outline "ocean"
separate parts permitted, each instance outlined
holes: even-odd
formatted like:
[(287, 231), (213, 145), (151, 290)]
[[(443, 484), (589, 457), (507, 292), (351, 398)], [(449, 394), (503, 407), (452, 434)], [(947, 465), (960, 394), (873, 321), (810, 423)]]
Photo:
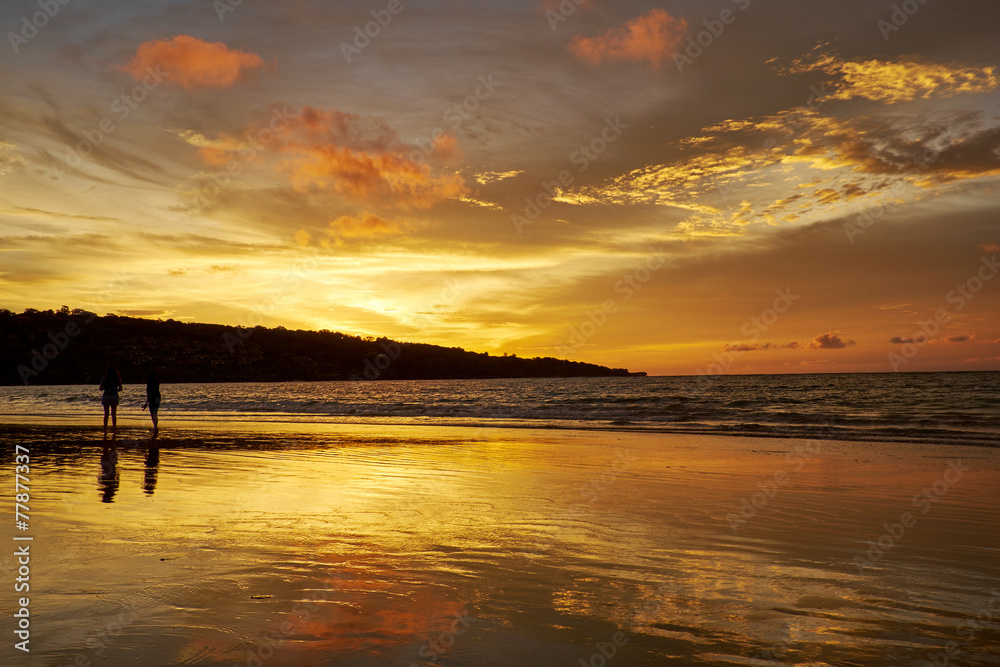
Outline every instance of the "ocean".
[(664, 664), (719, 666), (1000, 665), (1000, 461), (996, 373), (734, 376), (703, 380), (675, 377), (338, 383), (165, 384), (159, 436), (153, 437), (140, 384), (125, 387), (116, 438), (103, 436), (99, 393), (94, 386), (0, 387), (0, 501), (8, 510), (8, 555), (0, 555), (0, 569), (22, 577), (31, 654), (14, 649), (14, 605), (9, 605), (2, 665), (198, 667), (659, 667)]
[[(940, 373), (906, 373), (596, 378), (180, 384), (163, 384), (162, 426), (169, 427), (170, 420), (353, 423), (396, 425), (487, 426), (719, 434), (998, 446), (1000, 441), (1000, 372), (944, 372)], [(0, 386), (0, 420), (20, 423), (52, 419), (82, 423), (103, 418), (97, 386)], [(119, 418), (143, 417), (144, 385), (125, 386)]]

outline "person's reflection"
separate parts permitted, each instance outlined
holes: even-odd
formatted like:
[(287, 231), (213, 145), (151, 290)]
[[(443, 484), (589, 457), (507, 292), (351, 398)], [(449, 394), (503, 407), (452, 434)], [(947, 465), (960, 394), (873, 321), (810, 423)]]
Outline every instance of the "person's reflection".
[(117, 450), (115, 441), (113, 439), (110, 444), (105, 444), (102, 449), (101, 462), (101, 471), (98, 477), (98, 490), (102, 492), (102, 502), (108, 503), (112, 503), (119, 486), (119, 478), (117, 468)]
[(160, 451), (158, 447), (153, 444), (148, 447), (145, 463), (145, 471), (143, 489), (147, 495), (153, 495), (157, 480), (157, 476)]

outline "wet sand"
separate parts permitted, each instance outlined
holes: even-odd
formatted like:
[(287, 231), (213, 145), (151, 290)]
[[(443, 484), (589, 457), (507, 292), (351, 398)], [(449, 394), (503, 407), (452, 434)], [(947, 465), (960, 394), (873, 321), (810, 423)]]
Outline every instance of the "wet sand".
[[(3, 664), (32, 665), (555, 665), (920, 665), (948, 660), (949, 665), (1000, 664), (1000, 450), (967, 447), (553, 430), (172, 423), (153, 442), (144, 426), (122, 427), (114, 452), (104, 450), (100, 427), (1, 425), (4, 506), (13, 507), (14, 443), (31, 452), (31, 654), (26, 656), (5, 639)], [(13, 603), (5, 602), (4, 636), (11, 637)]]

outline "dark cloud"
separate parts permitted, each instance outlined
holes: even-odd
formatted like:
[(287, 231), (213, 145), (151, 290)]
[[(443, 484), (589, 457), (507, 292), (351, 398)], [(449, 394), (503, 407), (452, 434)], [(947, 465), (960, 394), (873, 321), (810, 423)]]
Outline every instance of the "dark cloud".
[(149, 309), (120, 309), (115, 311), (118, 315), (137, 317), (146, 317), (163, 316), (168, 314), (168, 311), (160, 309), (155, 310)]
[(838, 334), (832, 332), (823, 334), (817, 336), (809, 343), (805, 346), (814, 349), (841, 349), (852, 346), (856, 344), (854, 340), (843, 341)]
[(775, 344), (770, 342), (758, 344), (748, 344), (744, 343), (734, 344), (726, 344), (723, 349), (727, 351), (745, 352), (750, 351), (773, 350), (780, 349), (801, 349), (803, 346), (797, 341), (792, 341), (785, 344)]

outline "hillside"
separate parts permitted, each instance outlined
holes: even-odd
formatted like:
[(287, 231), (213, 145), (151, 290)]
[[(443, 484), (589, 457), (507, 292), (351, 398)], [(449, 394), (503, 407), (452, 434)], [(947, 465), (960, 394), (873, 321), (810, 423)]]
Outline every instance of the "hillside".
[(434, 345), (358, 337), (330, 331), (293, 331), (282, 328), (242, 328), (220, 325), (154, 320), (109, 315), (101, 317), (89, 312), (64, 306), (59, 312), (28, 309), (20, 315), (0, 308), (0, 384), (82, 384), (98, 382), (107, 363), (115, 363), (126, 383), (142, 383), (148, 369), (157, 369), (163, 382), (214, 382), (320, 380), (362, 380), (614, 376), (631, 375), (627, 370), (550, 358), (500, 357)]

